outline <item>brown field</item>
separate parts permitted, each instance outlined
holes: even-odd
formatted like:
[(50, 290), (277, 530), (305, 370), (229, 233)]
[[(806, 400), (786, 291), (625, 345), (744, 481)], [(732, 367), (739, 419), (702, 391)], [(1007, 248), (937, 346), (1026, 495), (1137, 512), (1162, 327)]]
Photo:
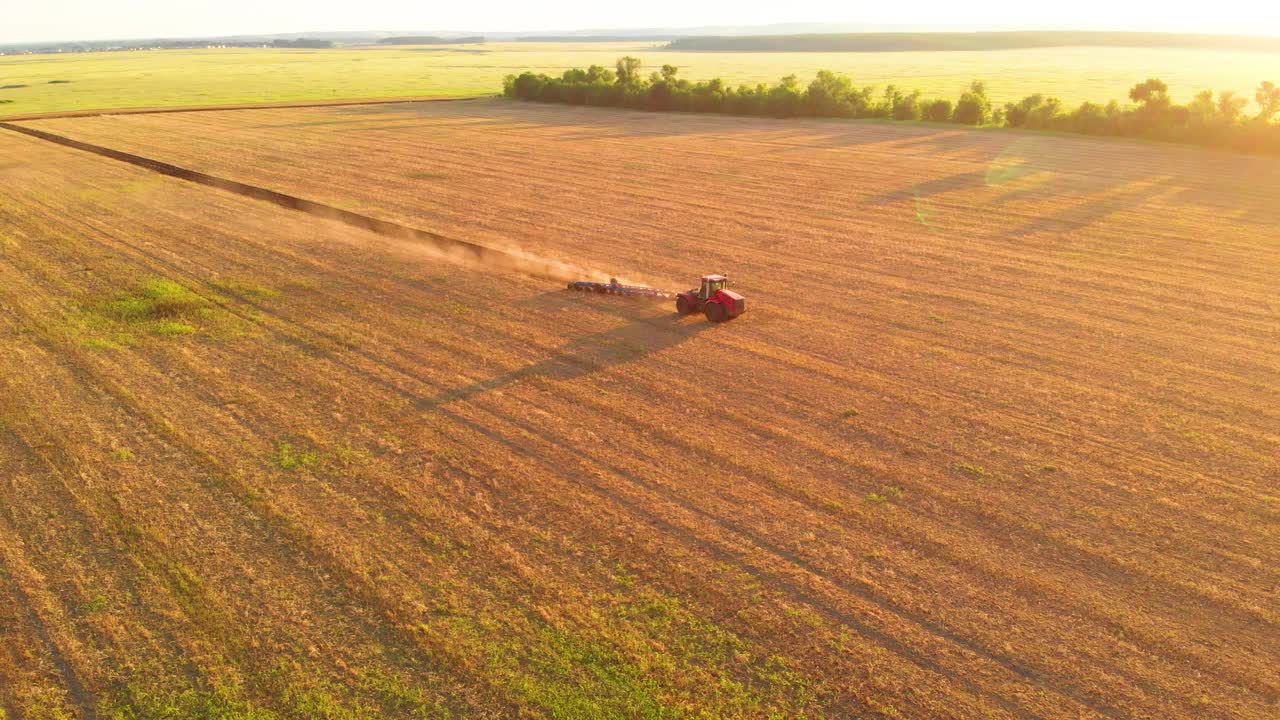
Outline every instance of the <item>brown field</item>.
[(43, 120), (29, 126), (472, 241), (511, 247), (635, 280), (685, 288), (703, 271), (726, 270), (748, 300), (748, 314), (722, 327), (676, 317), (665, 303), (571, 294), (555, 281), (452, 265), (423, 245), (390, 239), (0, 130), (0, 717), (1273, 718), (1280, 712), (1280, 243), (1280, 162), (1159, 145), (903, 125), (679, 116), (482, 102)]

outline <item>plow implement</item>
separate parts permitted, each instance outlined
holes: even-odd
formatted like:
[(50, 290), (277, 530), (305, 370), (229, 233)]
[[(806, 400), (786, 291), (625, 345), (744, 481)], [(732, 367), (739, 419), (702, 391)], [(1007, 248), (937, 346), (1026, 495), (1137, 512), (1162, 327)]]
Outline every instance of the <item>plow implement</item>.
[(607, 283), (582, 281), (568, 282), (568, 289), (578, 291), (643, 297), (672, 299), (677, 297), (678, 292), (643, 286), (618, 284), (615, 279)]

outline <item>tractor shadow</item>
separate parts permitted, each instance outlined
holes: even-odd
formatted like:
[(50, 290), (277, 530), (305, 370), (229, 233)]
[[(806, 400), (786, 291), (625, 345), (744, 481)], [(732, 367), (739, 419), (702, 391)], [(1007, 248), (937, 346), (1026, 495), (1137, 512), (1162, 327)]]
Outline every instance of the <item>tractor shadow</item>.
[[(416, 399), (413, 406), (419, 410), (430, 410), (534, 378), (565, 380), (583, 377), (608, 368), (633, 362), (678, 345), (713, 327), (701, 315), (682, 317), (670, 312), (655, 313), (651, 310), (632, 307), (605, 308), (605, 312), (627, 318), (624, 324), (599, 332), (573, 338), (556, 350), (550, 357), (528, 366), (512, 370), (425, 398)], [(569, 291), (545, 294), (523, 304), (546, 308), (563, 308), (568, 306)], [(576, 306), (581, 307), (584, 298), (575, 292), (572, 297)], [(600, 310), (603, 302), (592, 309)]]
[(960, 173), (916, 184), (910, 187), (880, 194), (865, 201), (868, 205), (887, 205), (903, 201), (923, 199), (952, 192), (985, 187), (987, 183), (987, 174), (985, 170)]
[(1076, 203), (1053, 213), (1034, 218), (1005, 234), (1009, 238), (1022, 238), (1043, 233), (1065, 233), (1082, 230), (1093, 226), (1114, 214), (1135, 210), (1170, 192), (1170, 180), (1160, 180), (1140, 187), (1123, 189), (1106, 194), (1089, 196)]

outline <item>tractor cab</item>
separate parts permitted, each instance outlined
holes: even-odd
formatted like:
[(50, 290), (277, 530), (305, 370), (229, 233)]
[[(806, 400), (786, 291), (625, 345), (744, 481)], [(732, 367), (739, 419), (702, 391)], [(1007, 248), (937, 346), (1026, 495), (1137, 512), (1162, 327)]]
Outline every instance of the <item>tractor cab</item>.
[(728, 280), (727, 276), (717, 274), (703, 276), (701, 279), (701, 285), (699, 291), (699, 299), (705, 301), (713, 296), (718, 292), (727, 288)]
[(702, 275), (700, 286), (685, 292), (677, 294), (676, 303), (677, 314), (684, 315), (700, 312), (704, 313), (711, 322), (720, 322), (737, 317), (745, 311), (745, 301), (742, 296), (729, 290), (727, 276), (720, 274)]

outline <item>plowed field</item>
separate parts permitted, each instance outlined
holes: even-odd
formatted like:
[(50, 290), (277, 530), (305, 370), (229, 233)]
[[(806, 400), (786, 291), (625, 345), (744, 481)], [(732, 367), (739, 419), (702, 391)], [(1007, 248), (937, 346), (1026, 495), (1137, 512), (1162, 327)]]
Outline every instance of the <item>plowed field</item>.
[(27, 126), (444, 234), (683, 290), (702, 272), (727, 271), (749, 303), (747, 315), (723, 326), (675, 316), (668, 303), (571, 294), (558, 282), (450, 263), (420, 243), (388, 238), (0, 130), (0, 708), (11, 717), (548, 717), (1273, 718), (1280, 708), (1280, 243), (1280, 162), (1157, 145), (898, 125), (677, 116), (484, 102), (41, 120)]

